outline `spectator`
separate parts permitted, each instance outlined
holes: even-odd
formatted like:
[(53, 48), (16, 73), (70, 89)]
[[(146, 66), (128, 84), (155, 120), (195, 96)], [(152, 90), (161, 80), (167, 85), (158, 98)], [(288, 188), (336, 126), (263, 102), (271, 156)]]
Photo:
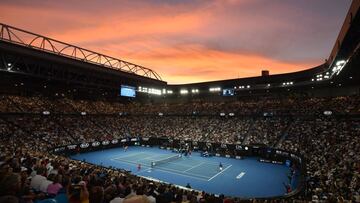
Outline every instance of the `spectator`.
[(53, 181), (47, 188), (47, 193), (51, 196), (56, 196), (63, 187), (62, 186), (60, 183), (61, 182), (60, 179), (60, 175), (55, 175), (53, 179)]
[(47, 181), (46, 176), (45, 178), (46, 169), (43, 167), (38, 167), (36, 170), (36, 174), (31, 180), (31, 184), (30, 182), (31, 189), (32, 187), (35, 191), (40, 192), (40, 186), (41, 186), (43, 182)]

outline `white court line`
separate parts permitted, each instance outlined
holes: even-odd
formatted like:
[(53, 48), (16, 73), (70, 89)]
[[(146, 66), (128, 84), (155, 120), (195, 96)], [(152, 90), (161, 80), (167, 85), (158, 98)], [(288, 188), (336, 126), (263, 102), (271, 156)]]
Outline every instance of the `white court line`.
[[(165, 164), (174, 165), (183, 166), (188, 167), (192, 167), (193, 165), (184, 164), (176, 163), (170, 161), (170, 162), (165, 163)], [(151, 160), (154, 161), (158, 161), (156, 160)], [(179, 160), (175, 160), (173, 161), (177, 161)]]
[(210, 177), (206, 176), (198, 175), (197, 174), (186, 172), (179, 170), (169, 168), (165, 167), (158, 166), (154, 168), (152, 168), (156, 170), (157, 169), (162, 169), (162, 171), (173, 171), (173, 172), (178, 174), (182, 174), (184, 173), (189, 174), (190, 177), (194, 177), (195, 175), (195, 177), (204, 178), (206, 180)]
[[(210, 165), (214, 165), (218, 166), (220, 164), (217, 162), (206, 160), (207, 161), (203, 162), (203, 164)], [(184, 166), (191, 167), (194, 165), (182, 164), (181, 164), (169, 162), (170, 163), (175, 165), (179, 165)], [(176, 160), (179, 161), (177, 160), (185, 161), (189, 161), (185, 158), (187, 157), (182, 156), (184, 157), (179, 157), (181, 158)], [(192, 161), (200, 162), (198, 161), (200, 160), (195, 160), (197, 159), (193, 160)], [(147, 157), (143, 159), (147, 159), (150, 157)], [(156, 160), (149, 160), (152, 161), (158, 161)], [(161, 156), (163, 155), (158, 155)]]
[[(149, 153), (142, 152), (134, 152), (136, 153), (131, 153), (124, 156), (114, 156), (110, 158), (113, 159), (119, 159), (131, 157), (136, 156), (143, 154), (149, 155), (147, 154)], [(157, 154), (159, 155), (154, 155), (143, 158), (144, 159), (146, 159), (150, 157), (154, 157), (157, 156), (161, 157), (162, 155)]]
[(143, 167), (140, 171), (134, 172), (132, 173), (135, 175), (142, 174), (140, 173), (146, 172), (152, 169), (150, 168), (152, 167)]
[[(149, 168), (147, 167), (146, 171), (145, 169), (144, 171), (145, 166), (141, 171), (135, 174), (139, 174), (149, 170), (158, 170), (169, 173), (179, 175), (196, 179), (204, 181), (209, 181), (211, 180), (222, 173), (224, 171), (231, 167), (233, 165), (230, 165), (220, 172), (216, 174), (209, 179), (206, 179), (209, 177), (197, 175), (190, 173), (186, 172), (188, 171), (203, 164), (210, 165), (217, 165), (219, 164), (214, 162), (208, 161), (204, 162), (202, 162), (199, 164), (184, 171), (179, 171), (168, 168), (166, 168), (160, 169), (163, 167)], [(139, 163), (136, 162), (131, 160), (123, 160), (120, 158), (131, 157), (141, 154), (148, 154), (146, 153), (140, 152), (138, 153), (133, 154), (126, 156), (122, 156), (111, 159), (111, 160), (116, 161), (121, 161), (126, 163), (135, 164), (135, 165)], [(149, 156), (142, 159), (138, 159), (135, 161), (146, 160), (151, 160), (152, 157), (157, 157), (160, 155), (152, 155), (154, 156)], [(185, 164), (181, 164), (173, 163), (169, 162), (168, 164), (171, 164), (188, 167), (190, 166)], [(182, 174), (185, 173), (189, 174), (190, 175)]]
[[(165, 163), (163, 164), (173, 165), (182, 166), (188, 168), (189, 167), (193, 167), (193, 165), (189, 165), (185, 164), (175, 163), (170, 161), (170, 162)], [(158, 160), (154, 159), (145, 158), (141, 160), (157, 161)], [(206, 163), (207, 162), (203, 162), (199, 165)], [(176, 159), (175, 161), (177, 161)]]
[(141, 160), (151, 160), (149, 161), (153, 160), (154, 157), (159, 157), (159, 155), (150, 155), (152, 156), (148, 156), (144, 158), (138, 159)]
[(237, 177), (236, 175), (236, 179), (239, 179), (243, 177), (246, 173), (245, 172), (241, 172)]
[[(140, 162), (136, 162), (129, 160), (123, 159), (125, 160), (117, 159), (110, 159), (113, 161), (119, 162), (131, 165), (135, 165), (140, 164), (138, 163)], [(141, 164), (146, 166), (150, 164), (148, 164), (144, 163), (139, 163)], [(140, 160), (135, 160), (138, 161)]]
[(191, 178), (196, 179), (203, 181), (207, 181), (207, 178), (209, 177), (203, 176), (199, 176), (201, 175), (193, 176), (196, 174), (193, 174), (189, 173), (189, 175), (183, 174), (185, 172), (175, 170), (168, 168), (158, 167), (154, 168), (148, 167), (144, 167), (140, 170), (142, 171), (133, 172), (134, 175), (138, 175), (149, 171), (149, 170), (153, 171), (154, 170), (158, 170), (167, 173), (183, 176)]
[[(112, 158), (111, 160), (115, 159), (119, 159), (129, 157), (136, 156), (142, 154), (148, 154), (144, 152), (139, 152), (137, 153), (132, 154), (125, 156), (121, 156)], [(164, 155), (152, 155), (154, 156), (150, 156), (140, 159), (137, 160), (144, 160), (155, 161), (159, 161), (155, 159), (153, 159), (151, 158), (159, 156), (160, 157)], [(219, 164), (219, 163), (212, 161), (208, 161), (208, 160), (204, 162), (201, 162), (206, 165), (214, 165), (218, 166)], [(194, 165), (182, 164), (169, 162), (169, 164), (177, 165), (182, 166), (191, 167)], [(178, 160), (185, 161), (187, 160), (183, 158), (185, 157), (182, 157)], [(198, 160), (193, 160), (196, 161)]]
[[(176, 163), (177, 160), (178, 161), (189, 161), (183, 158), (185, 157), (181, 157), (178, 159), (174, 160), (175, 162), (172, 162), (172, 161), (165, 163), (168, 164), (183, 166), (188, 167), (193, 167), (193, 164), (188, 164)], [(218, 165), (218, 163), (212, 162), (213, 163), (209, 162), (201, 162), (200, 160), (201, 164), (199, 165), (203, 164), (214, 165)], [(195, 161), (196, 163), (200, 162), (197, 160), (192, 160)], [(152, 160), (154, 159), (150, 160), (151, 161), (159, 161), (157, 160)], [(147, 157), (146, 159), (148, 159)]]
[[(210, 161), (206, 161), (205, 164), (210, 165), (214, 165), (219, 166), (219, 162)], [(224, 163), (224, 162), (223, 161), (223, 163)], [(226, 163), (225, 162), (225, 164), (226, 164)]]
[(149, 156), (145, 158), (138, 159), (134, 161), (132, 160), (128, 160), (119, 158), (110, 159), (113, 160), (122, 161), (127, 162), (131, 162), (135, 164), (137, 164), (135, 161), (139, 162), (137, 161), (148, 159), (149, 158), (159, 156), (157, 155), (151, 155), (153, 156)]
[[(144, 158), (142, 158), (150, 161), (157, 161), (169, 158), (169, 156), (163, 158), (162, 155), (153, 155), (155, 156), (151, 156)], [(153, 159), (153, 157), (159, 157), (159, 159)]]
[(201, 163), (190, 168), (184, 171), (185, 172), (186, 172), (199, 166), (203, 164), (205, 162), (201, 162)]
[[(175, 163), (171, 161), (169, 162), (165, 163), (167, 164), (178, 165), (180, 166), (191, 167), (194, 165), (183, 164), (177, 163)], [(145, 157), (147, 158), (143, 158), (150, 161), (161, 161), (163, 159), (169, 158), (169, 157), (158, 159), (149, 159), (152, 157)], [(181, 157), (178, 159), (172, 161), (183, 161), (186, 160)]]
[[(151, 169), (154, 170), (158, 170), (169, 173), (173, 174), (187, 177), (196, 179), (204, 181), (208, 180), (207, 179), (207, 177), (203, 176), (193, 176), (196, 174), (193, 174), (189, 173), (189, 175), (183, 174), (185, 172), (178, 171), (171, 169), (167, 169), (169, 168), (162, 169), (158, 167)], [(203, 178), (200, 177), (205, 177)]]
[(140, 163), (138, 162), (142, 162), (140, 164), (147, 166), (150, 165), (141, 161), (142, 160), (155, 160), (153, 159), (148, 159), (150, 158), (160, 156), (158, 155), (151, 155), (153, 156), (149, 156), (145, 158), (141, 159), (134, 160), (120, 159), (119, 158), (111, 159), (109, 160), (116, 161), (124, 163), (136, 165)]
[[(153, 170), (159, 170), (164, 172), (168, 172), (173, 174), (182, 175), (184, 176), (193, 178), (205, 181), (210, 177), (198, 175), (191, 173), (190, 173), (183, 171), (173, 169), (164, 167), (156, 166), (158, 167), (152, 168), (151, 167), (149, 168), (146, 164), (146, 168)], [(138, 164), (132, 161), (124, 160), (123, 162), (131, 163), (134, 164)], [(139, 172), (137, 173), (142, 173), (143, 171), (143, 170)], [(182, 174), (185, 173), (189, 174), (190, 175)], [(118, 161), (120, 161), (119, 159)]]
[(111, 159), (116, 159), (120, 158), (131, 157), (136, 156), (142, 154), (147, 154), (143, 152), (136, 152), (138, 153), (134, 153), (128, 154), (124, 156), (120, 156), (116, 157), (118, 156), (111, 157)]
[(218, 173), (209, 179), (207, 180), (210, 181), (211, 180), (222, 173), (226, 170), (232, 166), (233, 165), (230, 165), (223, 170)]

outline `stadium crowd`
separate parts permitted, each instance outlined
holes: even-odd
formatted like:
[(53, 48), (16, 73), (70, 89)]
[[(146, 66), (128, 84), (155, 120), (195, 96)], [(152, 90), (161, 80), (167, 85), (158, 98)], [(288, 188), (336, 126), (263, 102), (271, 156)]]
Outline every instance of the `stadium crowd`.
[[(123, 104), (114, 102), (78, 100), (66, 98), (49, 99), (41, 96), (31, 97), (6, 95), (0, 97), (0, 197), (0, 202), (33, 202), (55, 198), (64, 198), (72, 202), (164, 202), (239, 202), (245, 201), (234, 198), (219, 197), (203, 192), (185, 190), (173, 186), (146, 180), (121, 170), (92, 165), (49, 153), (49, 149), (57, 146), (108, 139), (121, 138), (129, 136), (154, 137), (168, 137), (176, 139), (213, 142), (249, 144), (262, 144), (300, 153), (305, 156), (307, 162), (307, 178), (305, 191), (291, 200), (297, 202), (306, 202), (310, 200), (317, 202), (340, 202), (346, 200), (360, 201), (360, 122), (353, 115), (360, 114), (360, 101), (359, 96), (326, 98), (293, 98), (238, 101), (223, 103), (196, 101), (185, 104), (180, 103), (162, 104), (143, 104), (137, 103)], [(340, 117), (322, 115), (324, 111), (330, 111)], [(89, 114), (81, 116), (78, 112), (85, 112)], [(48, 111), (51, 115), (44, 115), (43, 111)], [(264, 112), (272, 114), (264, 117)], [(270, 200), (276, 202), (290, 200)], [(228, 114), (234, 113), (235, 117)], [(219, 116), (223, 112), (225, 116)]]
[(315, 199), (327, 201), (331, 197), (340, 197), (339, 201), (343, 199), (355, 201), (355, 197), (359, 198), (360, 186), (360, 124), (359, 120), (334, 119), (324, 118), (318, 118), (311, 120), (296, 120), (289, 129), (288, 135), (285, 141), (280, 144), (279, 148), (297, 152), (304, 155), (308, 161), (307, 165), (308, 187), (309, 195)]
[(263, 97), (260, 99), (247, 99), (234, 101), (220, 102), (210, 102), (202, 100), (197, 100), (181, 103), (169, 102), (151, 103), (144, 103), (132, 102), (125, 104), (115, 101), (105, 101), (99, 100), (95, 101), (83, 100), (74, 100), (64, 97), (49, 98), (41, 96), (24, 96), (2, 95), (0, 98), (0, 112), (18, 112), (39, 113), (46, 111), (57, 113), (66, 113), (83, 112), (97, 114), (116, 114), (121, 113), (145, 115), (154, 115), (159, 113), (163, 113), (167, 115), (192, 115), (195, 113), (198, 115), (219, 115), (219, 113), (233, 113), (237, 115), (252, 115), (266, 112), (270, 112), (274, 115), (312, 115), (321, 114), (325, 111), (330, 110), (334, 113), (341, 114), (360, 114), (360, 96), (348, 96), (325, 98), (305, 97), (297, 95), (281, 98)]

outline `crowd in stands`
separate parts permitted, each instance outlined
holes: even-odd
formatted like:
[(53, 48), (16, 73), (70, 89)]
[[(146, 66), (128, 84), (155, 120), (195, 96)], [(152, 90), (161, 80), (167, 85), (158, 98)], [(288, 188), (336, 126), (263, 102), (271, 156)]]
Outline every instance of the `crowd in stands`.
[(360, 120), (355, 120), (318, 118), (310, 120), (296, 120), (290, 127), (286, 140), (280, 144), (279, 148), (300, 153), (308, 160), (307, 166), (308, 186), (309, 195), (315, 199), (326, 201), (331, 197), (340, 197), (351, 201), (355, 196), (359, 197), (360, 187)]
[[(238, 101), (223, 103), (196, 101), (188, 103), (152, 104), (131, 103), (127, 104), (101, 101), (73, 100), (68, 98), (52, 99), (39, 96), (35, 97), (13, 96), (0, 96), (0, 202), (33, 202), (51, 198), (64, 198), (72, 202), (154, 202), (210, 202), (240, 202), (235, 198), (217, 197), (203, 192), (184, 190), (171, 185), (162, 184), (131, 175), (127, 171), (92, 165), (49, 153), (49, 149), (57, 146), (108, 139), (121, 138), (129, 136), (154, 137), (166, 137), (185, 140), (245, 144), (262, 144), (300, 153), (307, 159), (307, 178), (305, 191), (291, 201), (299, 202), (312, 200), (319, 202), (339, 202), (343, 200), (360, 200), (360, 121), (353, 116), (360, 113), (360, 101), (359, 96), (326, 98), (293, 98)], [(331, 111), (341, 117), (323, 115), (323, 111)], [(49, 111), (51, 115), (42, 115), (42, 111)], [(263, 116), (264, 112), (272, 112), (271, 116)], [(78, 112), (86, 112), (89, 114), (81, 116)], [(222, 111), (226, 116), (219, 116)], [(280, 202), (290, 200), (275, 200)], [(235, 117), (228, 114), (234, 113)]]
[(92, 165), (47, 153), (34, 151), (30, 149), (18, 148), (23, 145), (21, 142), (16, 146), (11, 147), (2, 145), (0, 149), (2, 153), (0, 160), (1, 167), (0, 174), (0, 202), (8, 203), (19, 202), (32, 202), (42, 200), (54, 200), (48, 202), (85, 202), (96, 203), (109, 202), (113, 203), (128, 202), (150, 203), (155, 202), (187, 202), (191, 203), (204, 202), (219, 202), (227, 201), (224, 196), (216, 197), (207, 193), (180, 189), (174, 186), (151, 181), (132, 175), (125, 171), (108, 168)]
[[(281, 98), (268, 98), (240, 100), (223, 102), (210, 102), (199, 100), (179, 103), (171, 102), (146, 103), (132, 102), (128, 104), (123, 104), (117, 101), (107, 102), (105, 101), (73, 100), (64, 97), (58, 98), (49, 98), (41, 96), (34, 96), (28, 97), (24, 96), (2, 95), (0, 98), (0, 112), (25, 112), (40, 113), (44, 111), (48, 111), (54, 113), (65, 113), (84, 112), (96, 114), (116, 114), (121, 113), (145, 115), (154, 115), (160, 113), (168, 115), (191, 115), (195, 114), (202, 115), (217, 115), (220, 113), (233, 113), (237, 115), (247, 115), (260, 114), (266, 112), (270, 112), (275, 115), (312, 115), (321, 114), (325, 111), (329, 110), (338, 114), (360, 114), (360, 100), (359, 96), (349, 96), (325, 98), (305, 97), (306, 98), (297, 96)], [(343, 105), (345, 102), (346, 106)]]

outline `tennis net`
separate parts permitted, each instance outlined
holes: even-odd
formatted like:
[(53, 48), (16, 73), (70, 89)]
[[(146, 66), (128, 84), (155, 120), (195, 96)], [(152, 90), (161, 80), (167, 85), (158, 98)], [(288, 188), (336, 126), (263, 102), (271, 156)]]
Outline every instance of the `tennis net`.
[(171, 162), (171, 161), (179, 159), (181, 156), (182, 155), (175, 155), (164, 159), (153, 161), (151, 163), (151, 167), (153, 167), (166, 163)]

